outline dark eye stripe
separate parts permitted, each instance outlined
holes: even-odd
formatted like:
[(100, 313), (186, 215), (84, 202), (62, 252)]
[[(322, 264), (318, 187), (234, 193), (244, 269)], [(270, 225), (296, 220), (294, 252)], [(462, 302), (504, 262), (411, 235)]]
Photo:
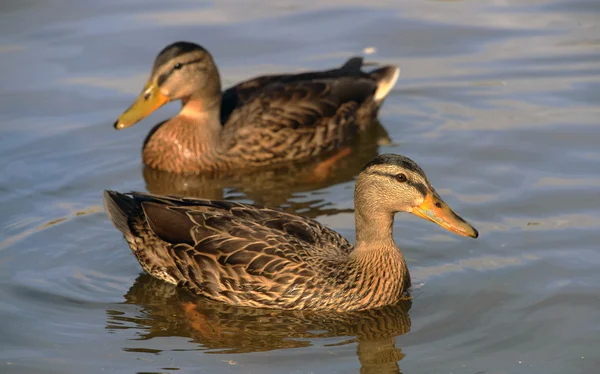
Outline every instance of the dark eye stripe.
[(161, 74), (158, 78), (157, 81), (157, 85), (160, 86), (164, 83), (173, 72), (175, 70), (171, 69), (169, 72)]
[(425, 197), (427, 194), (428, 189), (427, 188), (424, 184), (417, 182), (412, 182), (408, 181), (407, 183), (412, 186), (420, 192), (423, 197)]
[(160, 75), (157, 80), (157, 85), (160, 86), (172, 75), (174, 71), (181, 69), (183, 66), (196, 63), (202, 61), (203, 59), (204, 58), (200, 58), (198, 59), (192, 60), (188, 62), (182, 63), (178, 63), (174, 66), (167, 72)]

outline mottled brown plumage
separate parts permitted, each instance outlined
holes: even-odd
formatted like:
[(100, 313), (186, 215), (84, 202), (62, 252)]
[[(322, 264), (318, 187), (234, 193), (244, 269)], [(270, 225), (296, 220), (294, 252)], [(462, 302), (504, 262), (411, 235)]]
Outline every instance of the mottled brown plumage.
[(398, 78), (399, 70), (396, 66), (385, 66), (368, 73), (361, 71), (362, 57), (351, 58), (342, 67), (326, 71), (263, 76), (248, 80), (221, 92), (219, 72), (209, 52), (195, 43), (179, 42), (168, 46), (157, 56), (150, 77), (138, 99), (115, 123), (115, 128), (121, 129), (132, 125), (169, 101), (182, 100), (182, 111), (176, 116), (156, 126), (146, 138), (143, 148), (143, 162), (153, 168), (178, 173), (198, 173), (245, 168), (253, 168), (305, 159), (337, 149), (359, 132), (367, 128), (376, 117), (378, 109)]
[(405, 261), (392, 236), (393, 219), (395, 212), (408, 211), (432, 221), (460, 235), (477, 237), (477, 231), (453, 212), (439, 197), (420, 168), (408, 158), (396, 155), (381, 155), (368, 163), (358, 177), (355, 190), (356, 246), (351, 244), (339, 234), (315, 221), (274, 209), (233, 202), (171, 197), (133, 192), (129, 194), (105, 191), (105, 209), (115, 225), (123, 234), (145, 271), (158, 278), (214, 300), (235, 305), (266, 308), (350, 311), (373, 308), (395, 303), (401, 299), (411, 283)]

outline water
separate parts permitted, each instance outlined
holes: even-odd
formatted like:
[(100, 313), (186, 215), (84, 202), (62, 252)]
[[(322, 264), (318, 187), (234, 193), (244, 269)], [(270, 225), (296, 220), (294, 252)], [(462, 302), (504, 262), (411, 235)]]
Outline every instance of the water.
[[(596, 373), (599, 366), (600, 254), (599, 144), (600, 140), (600, 4), (594, 0), (396, 1), (249, 1), (189, 2), (127, 1), (37, 1), (2, 1), (0, 16), (0, 361), (2, 373), (156, 372), (307, 373), (532, 373)], [(482, 233), (478, 240), (462, 239), (416, 217), (397, 216), (395, 235), (408, 260), (414, 282), (412, 302), (375, 312), (344, 316), (270, 312), (230, 308), (205, 302), (195, 305), (188, 295), (143, 275), (124, 241), (101, 210), (101, 192), (104, 188), (194, 194), (268, 203), (308, 215), (353, 238), (352, 194), (354, 174), (377, 152), (401, 153), (415, 159), (425, 170), (443, 198)], [(140, 90), (156, 53), (166, 44), (180, 39), (198, 42), (214, 53), (226, 86), (256, 74), (332, 67), (368, 48), (375, 49), (368, 59), (402, 66), (401, 77), (379, 115), (384, 129), (355, 146), (353, 153), (329, 170), (330, 178), (289, 180), (284, 172), (267, 174), (261, 186), (241, 177), (220, 185), (200, 180), (169, 179), (141, 167), (139, 148), (151, 125), (178, 111), (174, 103), (129, 130), (117, 132), (110, 125)]]

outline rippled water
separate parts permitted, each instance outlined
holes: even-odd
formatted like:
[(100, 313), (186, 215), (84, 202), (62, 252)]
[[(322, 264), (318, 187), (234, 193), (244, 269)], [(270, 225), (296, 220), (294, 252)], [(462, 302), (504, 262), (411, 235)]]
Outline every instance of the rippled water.
[[(600, 120), (600, 3), (592, 0), (388, 1), (227, 1), (211, 2), (105, 1), (9, 1), (0, 4), (0, 371), (8, 373), (123, 372), (342, 373), (560, 373), (596, 373), (600, 364), (600, 250)], [(325, 315), (244, 310), (203, 302), (196, 305), (190, 295), (144, 276), (125, 243), (101, 210), (101, 192), (104, 188), (192, 194), (269, 203), (308, 215), (353, 238), (352, 192), (355, 173), (377, 152), (401, 153), (418, 161), (447, 202), (482, 232), (478, 241), (457, 237), (425, 221), (398, 215), (394, 234), (408, 260), (414, 282), (412, 303), (350, 315)], [(201, 43), (214, 54), (226, 86), (256, 74), (325, 68), (341, 64), (347, 57), (367, 51), (369, 60), (401, 65), (401, 78), (381, 111), (382, 130), (355, 145), (352, 154), (331, 167), (328, 178), (307, 179), (299, 168), (267, 174), (260, 185), (240, 176), (231, 181), (182, 180), (144, 170), (140, 161), (141, 142), (153, 124), (178, 111), (174, 103), (129, 130), (116, 133), (110, 125), (140, 90), (155, 54), (166, 44), (181, 39)]]

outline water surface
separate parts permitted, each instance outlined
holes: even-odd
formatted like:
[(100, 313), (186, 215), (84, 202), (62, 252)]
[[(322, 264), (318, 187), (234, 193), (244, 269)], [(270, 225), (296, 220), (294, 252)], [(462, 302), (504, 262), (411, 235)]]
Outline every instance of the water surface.
[[(222, 1), (214, 2), (102, 1), (10, 1), (0, 4), (0, 286), (0, 371), (8, 373), (150, 372), (317, 373), (595, 373), (600, 365), (600, 293), (600, 194), (600, 126), (600, 3), (591, 0), (387, 1)], [(280, 313), (231, 308), (205, 302), (196, 305), (190, 296), (145, 276), (119, 233), (113, 228), (100, 207), (102, 189), (172, 192), (270, 203), (314, 218), (354, 239), (352, 207), (353, 178), (364, 162), (379, 152), (401, 153), (419, 162), (445, 201), (481, 231), (477, 241), (458, 237), (416, 217), (397, 216), (394, 236), (407, 257), (414, 285), (412, 301), (378, 311), (345, 316)], [(173, 103), (127, 131), (115, 132), (111, 124), (140, 91), (154, 57), (163, 46), (178, 39), (199, 42), (213, 53), (226, 86), (258, 74), (328, 68), (366, 51), (368, 60), (401, 65), (401, 77), (382, 109), (380, 132), (355, 144), (352, 154), (328, 170), (325, 178), (291, 180), (271, 172), (267, 186), (254, 186), (242, 177), (230, 186), (159, 176), (140, 165), (140, 146), (151, 125), (178, 111)]]

